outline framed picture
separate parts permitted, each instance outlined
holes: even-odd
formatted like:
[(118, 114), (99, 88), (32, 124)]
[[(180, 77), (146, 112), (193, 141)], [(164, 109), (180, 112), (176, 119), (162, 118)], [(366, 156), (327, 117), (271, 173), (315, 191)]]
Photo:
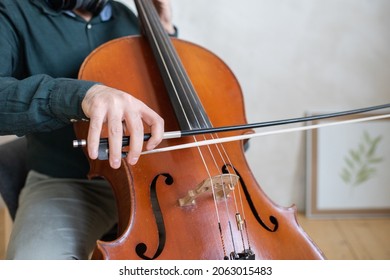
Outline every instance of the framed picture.
[[(338, 218), (355, 217), (367, 217), (390, 216), (390, 118), (365, 122), (361, 122), (318, 128), (307, 132), (306, 146), (307, 156), (307, 180), (306, 213), (308, 217)], [(361, 114), (336, 119), (337, 121), (374, 115)], [(312, 122), (312, 124), (331, 122), (329, 119)]]

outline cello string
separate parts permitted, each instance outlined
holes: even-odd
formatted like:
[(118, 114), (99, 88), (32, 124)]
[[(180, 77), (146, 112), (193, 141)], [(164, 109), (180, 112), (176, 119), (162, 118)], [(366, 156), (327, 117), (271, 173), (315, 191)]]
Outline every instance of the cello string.
[[(164, 30), (160, 30), (159, 34), (164, 45), (161, 47), (165, 47), (166, 53), (170, 54), (169, 59), (175, 63), (176, 67), (172, 69), (176, 70), (176, 75), (179, 74), (183, 79), (185, 87), (181, 84), (183, 90), (188, 89), (184, 92), (190, 93), (184, 96), (186, 97), (193, 113), (194, 111), (192, 104), (195, 104), (194, 100), (196, 100), (193, 85), (190, 86), (191, 81), (188, 79), (188, 75), (186, 74), (184, 69), (181, 64), (177, 61), (176, 56), (170, 44), (165, 40), (167, 36), (160, 35), (164, 32)], [(218, 151), (218, 153), (223, 162), (225, 166), (229, 166), (226, 161), (221, 152), (220, 146), (224, 152), (227, 157), (227, 152), (222, 145), (215, 145)], [(218, 171), (218, 166), (215, 155), (211, 150), (210, 146), (208, 146), (208, 151), (211, 156), (215, 166)], [(237, 187), (233, 192), (233, 199), (235, 208), (237, 213), (239, 212), (237, 202), (236, 191)], [(241, 192), (239, 187), (238, 189), (239, 195), (242, 211), (244, 211)], [(225, 205), (227, 216), (230, 211), (227, 200), (225, 199)], [(216, 203), (214, 185), (212, 182), (212, 190), (215, 203)], [(201, 118), (203, 118), (203, 123), (207, 123), (206, 119), (201, 110)], [(194, 115), (199, 127), (201, 127), (199, 120), (194, 112)], [(222, 188), (223, 193), (224, 197), (227, 198), (227, 196), (225, 188)], [(231, 218), (228, 218), (229, 227), (231, 231)], [(228, 156), (229, 165), (233, 167), (233, 165)], [(188, 96), (192, 97), (192, 102), (188, 101)], [(206, 165), (203, 155), (202, 154), (202, 159), (205, 165)], [(237, 176), (235, 169), (233, 168), (233, 173)], [(232, 180), (232, 176), (230, 176), (231, 184), (233, 186)], [(232, 243), (234, 247), (234, 240), (232, 235)], [(241, 239), (243, 240), (242, 230), (241, 233)], [(210, 177), (211, 177), (210, 171), (207, 171)], [(203, 134), (203, 139), (206, 140), (206, 138)], [(159, 19), (154, 18), (155, 22)], [(195, 143), (198, 140), (194, 138)], [(217, 205), (215, 210), (218, 211)], [(202, 153), (200, 149), (198, 153)], [(245, 213), (243, 213), (243, 217), (245, 217)], [(210, 137), (215, 138), (214, 135)], [(243, 241), (243, 245), (245, 249), (245, 246)]]
[[(179, 61), (178, 62), (177, 56), (172, 47), (171, 41), (167, 41), (168, 36), (166, 36), (165, 32), (162, 28), (160, 24), (157, 24), (158, 18), (154, 17), (153, 16), (152, 20), (156, 21), (156, 25), (159, 29), (156, 36), (160, 36), (160, 41), (163, 45), (161, 46), (165, 49), (165, 53), (168, 54), (168, 58), (173, 66), (177, 66), (173, 68), (177, 77), (179, 73), (181, 78), (183, 79), (179, 79), (183, 92), (188, 92), (185, 96), (197, 123), (198, 127), (202, 127), (199, 120), (194, 108), (193, 105), (201, 101), (196, 102), (197, 98), (194, 96), (197, 96), (190, 80), (185, 72), (186, 72)], [(201, 150), (198, 148), (200, 154), (205, 167), (209, 176), (211, 182), (213, 197), (218, 220), (220, 223), (219, 212), (218, 207), (216, 203), (216, 198), (214, 185), (212, 177), (208, 167)], [(211, 146), (207, 146), (209, 154), (210, 155), (215, 166), (216, 170), (218, 170), (218, 166), (215, 155), (211, 150)], [(208, 123), (209, 121), (204, 114), (204, 110), (198, 110), (204, 124)], [(220, 156), (226, 166), (227, 166), (226, 162), (217, 144), (216, 146)], [(227, 200), (228, 199), (224, 199), (227, 216), (230, 211), (228, 205)], [(233, 234), (231, 233), (231, 235), (234, 253), (236, 254), (236, 250), (235, 248)], [(234, 200), (236, 207), (236, 214), (238, 211), (237, 203), (235, 193), (234, 191)], [(228, 215), (228, 221), (230, 232), (232, 232), (231, 224), (231, 220)], [(227, 196), (225, 188), (222, 188), (223, 194), (225, 198), (227, 198)], [(196, 137), (193, 137), (194, 141), (197, 142)], [(202, 139), (206, 140), (205, 134)], [(189, 97), (192, 97), (190, 102)], [(182, 113), (187, 114), (187, 111)]]
[[(236, 194), (236, 189), (238, 193), (238, 198), (241, 206), (241, 210), (242, 216), (245, 222), (246, 217), (244, 207), (241, 191), (242, 185), (241, 187), (241, 182), (239, 179), (237, 182), (237, 188), (235, 187), (232, 192), (233, 194), (234, 201), (236, 213), (235, 211), (235, 219), (240, 213), (239, 208), (238, 206)], [(230, 168), (237, 177), (238, 175), (231, 160), (223, 144), (216, 144), (216, 146), (221, 146), (224, 153), (227, 158), (227, 162), (229, 163)], [(239, 224), (237, 224), (237, 228), (240, 234), (243, 248), (244, 253), (245, 251), (245, 243), (244, 236)], [(250, 241), (248, 233), (246, 236), (247, 238), (248, 247), (250, 248)], [(236, 223), (240, 222), (236, 220)], [(219, 138), (217, 134), (217, 139)], [(247, 233), (247, 229), (245, 228), (245, 229)], [(233, 186), (232, 182), (231, 183)]]
[[(178, 79), (180, 86), (183, 90), (183, 92), (190, 92), (190, 95), (192, 95), (192, 91), (188, 79), (184, 79), (186, 78), (185, 72), (183, 68), (180, 64), (176, 57), (175, 53), (171, 46), (165, 39), (166, 37), (165, 30), (163, 30), (159, 21), (157, 14), (150, 18), (156, 23), (152, 26), (156, 26), (158, 29), (155, 34), (155, 43), (158, 48), (162, 47), (168, 56), (169, 61), (171, 65), (174, 65), (173, 69), (174, 73), (172, 74), (169, 69), (168, 64), (162, 54), (163, 51), (159, 51), (161, 58), (164, 63), (166, 70), (167, 74), (171, 77), (174, 75), (182, 78)], [(204, 164), (206, 168), (206, 172), (208, 173), (211, 181), (211, 173), (207, 167), (206, 161), (200, 149), (199, 148), (199, 153)], [(190, 106), (192, 114), (196, 117), (195, 111), (191, 103), (188, 98), (188, 94), (184, 95), (184, 96)], [(146, 1), (146, 4), (149, 5), (149, 11), (153, 10), (153, 5), (150, 1)], [(181, 100), (181, 94), (180, 96), (177, 90), (176, 91), (176, 96), (182, 105), (183, 103)], [(181, 109), (186, 117), (188, 113), (181, 105)], [(170, 79), (172, 86), (176, 89), (176, 86), (173, 81), (173, 78)], [(187, 122), (190, 128), (192, 126), (187, 117)], [(157, 37), (159, 38), (162, 45), (157, 43)], [(198, 125), (200, 125), (199, 120), (195, 117)], [(193, 138), (196, 143), (197, 140), (195, 135)]]
[[(240, 213), (238, 209), (236, 194), (235, 190), (237, 189), (238, 190), (238, 194), (241, 207), (241, 211), (244, 223), (244, 224), (246, 235), (249, 250), (251, 248), (250, 243), (249, 235), (247, 229), (246, 218), (244, 206), (241, 191), (242, 185), (241, 187), (241, 182), (239, 179), (237, 183), (238, 187), (239, 188), (235, 188), (233, 192), (234, 199), (236, 211), (236, 215)], [(224, 153), (227, 158), (227, 163), (228, 161), (229, 165), (233, 171), (234, 174), (238, 176), (238, 175), (230, 158), (223, 144), (216, 144), (216, 146), (221, 146)], [(243, 232), (240, 230), (239, 225), (237, 225), (241, 235), (241, 237), (244, 253), (245, 251), (245, 243), (244, 239)], [(216, 138), (218, 139), (219, 137), (216, 133)]]
[[(147, 25), (149, 31), (150, 29), (151, 38), (158, 52), (158, 56), (159, 56), (162, 62), (169, 79), (170, 84), (171, 84), (182, 111), (185, 112), (183, 105), (179, 97), (178, 91), (174, 82), (173, 83), (173, 78), (169, 70), (169, 68), (166, 62), (162, 53), (162, 51), (160, 48), (160, 44), (158, 44), (158, 40), (147, 15), (147, 13), (144, 6), (142, 5), (149, 3), (148, 1), (138, 1), (136, 2), (140, 4), (139, 5), (137, 9), (141, 13), (143, 14), (144, 23)], [(191, 125), (188, 119), (186, 114), (183, 115), (186, 117), (186, 121), (190, 127)], [(151, 8), (152, 7), (149, 7), (149, 12)]]
[[(157, 14), (151, 1), (146, 1), (145, 5), (149, 5), (149, 11), (152, 12), (151, 16), (151, 20), (153, 21), (156, 28), (154, 35), (155, 35), (155, 44), (159, 51), (159, 55), (161, 59), (164, 63), (165, 72), (169, 75), (169, 81), (173, 88), (175, 88), (175, 97), (179, 102), (181, 106), (181, 110), (186, 117), (186, 121), (191, 130), (195, 129), (193, 128), (187, 116), (190, 112), (187, 112), (183, 105), (186, 100), (186, 104), (190, 107), (191, 114), (195, 117), (198, 127), (202, 127), (196, 113), (196, 109), (202, 113), (199, 108), (194, 108), (193, 105), (197, 105), (193, 86), (182, 64), (181, 64), (177, 54), (169, 37), (166, 33), (161, 24)], [(174, 77), (178, 77), (177, 81), (179, 82), (179, 86), (183, 91), (183, 93), (188, 93), (181, 95), (178, 91), (174, 82)], [(202, 120), (206, 125), (207, 121), (203, 114), (201, 114)], [(164, 52), (168, 56), (163, 56), (163, 51), (159, 48), (163, 48)], [(168, 65), (172, 65), (171, 69)], [(183, 96), (185, 100), (182, 101)], [(164, 60), (167, 59), (168, 61)]]
[[(226, 211), (227, 218), (229, 230), (233, 248), (234, 255), (236, 255), (236, 249), (234, 237), (232, 230), (232, 224), (231, 219), (229, 215), (230, 212), (227, 198), (227, 194), (225, 189), (222, 185), (222, 190), (224, 199), (224, 203)], [(207, 145), (207, 147), (214, 163), (215, 167), (217, 171), (220, 175), (221, 181), (222, 183), (222, 173), (219, 171), (218, 164), (215, 157), (213, 152), (211, 150), (211, 145)], [(219, 154), (225, 165), (227, 164), (224, 160), (217, 144), (213, 146), (217, 148)], [(212, 182), (212, 188), (214, 193), (214, 185)], [(214, 195), (214, 202), (216, 205), (216, 199)], [(230, 174), (230, 180), (232, 183), (232, 177)], [(205, 137), (203, 134), (203, 138), (205, 139)], [(234, 199), (234, 201), (236, 205), (236, 201)], [(214, 139), (212, 135), (211, 137)]]
[(196, 143), (190, 143), (171, 146), (170, 147), (158, 148), (148, 151), (144, 151), (140, 154), (149, 154), (170, 151), (174, 150), (185, 149), (194, 147), (198, 145), (202, 146), (207, 145), (218, 143), (223, 143), (242, 140), (250, 139), (256, 137), (294, 132), (301, 131), (305, 131), (324, 127), (340, 125), (362, 122), (366, 121), (370, 121), (382, 119), (389, 118), (390, 114), (385, 114), (376, 116), (358, 118), (350, 120), (342, 121), (338, 121), (327, 123), (312, 125), (308, 125), (300, 127), (284, 129), (276, 130), (265, 132), (251, 133), (242, 135), (226, 137), (220, 138), (216, 140), (212, 140), (200, 141)]
[[(230, 165), (233, 171), (227, 174), (234, 174), (238, 176), (230, 159), (226, 150), (222, 144), (216, 144), (212, 146), (214, 146), (217, 150), (219, 155), (222, 160), (223, 164), (227, 167)], [(228, 224), (231, 235), (234, 255), (236, 256), (237, 254), (235, 243), (233, 236), (232, 224), (231, 219), (229, 216), (230, 211), (229, 210), (228, 200), (228, 196), (224, 187), (222, 189), (224, 198), (224, 202), (226, 211), (226, 215), (228, 215)], [(240, 201), (243, 210), (244, 210), (243, 205), (242, 197), (241, 196), (240, 187), (234, 187), (233, 192), (232, 190), (233, 196), (233, 203), (236, 211), (235, 214), (239, 213), (237, 199), (236, 194), (236, 190), (238, 189)], [(243, 232), (239, 230), (244, 251), (245, 251), (245, 243), (243, 235)], [(230, 183), (232, 187), (236, 185), (233, 184), (232, 175), (230, 175)], [(210, 147), (212, 145), (207, 145), (210, 151), (210, 154), (214, 155), (213, 154)], [(218, 171), (218, 165), (213, 156), (214, 162)], [(227, 158), (227, 161), (221, 152), (221, 149)], [(210, 135), (215, 140), (214, 134)], [(237, 184), (240, 184), (240, 181), (238, 180)], [(217, 139), (219, 135), (215, 135)], [(248, 247), (249, 245), (249, 238), (248, 240)], [(222, 176), (222, 173), (219, 174)], [(245, 216), (245, 214), (242, 215)]]
[[(175, 56), (170, 44), (168, 44), (164, 38), (166, 38), (165, 30), (162, 29), (161, 24), (155, 22), (154, 26), (156, 26), (159, 28), (154, 35), (154, 30), (150, 29), (152, 33), (153, 39), (158, 50), (161, 59), (164, 65), (167, 74), (168, 74), (171, 85), (174, 88), (176, 97), (179, 102), (182, 111), (186, 119), (187, 124), (191, 129), (191, 125), (186, 114), (189, 113), (184, 110), (184, 107), (172, 78), (172, 74), (170, 72), (164, 57), (160, 48), (161, 47), (165, 48), (165, 53), (168, 54), (168, 60), (169, 58), (172, 65), (177, 67), (173, 67), (173, 72), (174, 70), (177, 78), (179, 73), (181, 78), (182, 79), (178, 79), (182, 88), (184, 92), (186, 92), (182, 82), (183, 80), (186, 85), (189, 91), (194, 100), (191, 88), (188, 83), (189, 83), (188, 79), (185, 79), (186, 76), (183, 69), (180, 64), (175, 57)], [(219, 225), (221, 225), (219, 211), (216, 202), (214, 184), (212, 183), (212, 189), (214, 201), (214, 205), (217, 217), (217, 221)], [(198, 151), (209, 177), (211, 182), (213, 181), (210, 171), (207, 165), (203, 154), (199, 146)], [(192, 104), (195, 102), (189, 102), (187, 93), (185, 96), (192, 112), (199, 126), (200, 123), (195, 113)], [(225, 256), (227, 256), (224, 243), (221, 227), (219, 226), (220, 235), (222, 244), (222, 248)], [(155, 21), (159, 21), (156, 13), (154, 17), (150, 17)], [(151, 2), (146, 1), (147, 5), (149, 5), (149, 11), (151, 11)], [(159, 35), (162, 46), (156, 42)], [(195, 143), (197, 140), (195, 136), (193, 136)], [(180, 73), (176, 72), (178, 68)], [(152, 25), (148, 22), (149, 27)], [(205, 117), (202, 115), (203, 119)]]

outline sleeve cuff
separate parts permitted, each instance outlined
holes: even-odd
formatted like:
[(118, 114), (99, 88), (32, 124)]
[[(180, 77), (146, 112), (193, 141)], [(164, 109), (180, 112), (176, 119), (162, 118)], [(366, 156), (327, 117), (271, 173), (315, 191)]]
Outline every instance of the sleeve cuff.
[(63, 121), (67, 123), (71, 122), (73, 120), (78, 120), (86, 118), (86, 117), (82, 109), (81, 104), (85, 96), (87, 91), (94, 85), (99, 83), (90, 81), (67, 79), (58, 79), (55, 85), (51, 91), (49, 104), (51, 112), (58, 118)]

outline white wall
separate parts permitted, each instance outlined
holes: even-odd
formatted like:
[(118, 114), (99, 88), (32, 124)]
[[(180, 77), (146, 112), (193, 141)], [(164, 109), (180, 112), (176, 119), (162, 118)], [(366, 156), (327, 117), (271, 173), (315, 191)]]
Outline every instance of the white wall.
[[(335, 110), (356, 108), (390, 102), (390, 1), (384, 0), (198, 0), (173, 0), (174, 21), (179, 28), (180, 38), (195, 42), (213, 51), (228, 63), (240, 81), (246, 103), (248, 122), (255, 122), (302, 116), (309, 110)], [(265, 192), (276, 202), (284, 206), (289, 206), (294, 202), (302, 211), (305, 206), (305, 154), (303, 133), (293, 133), (280, 136), (270, 136), (252, 139), (248, 157), (252, 170)]]
[[(243, 89), (247, 112), (248, 122), (255, 122), (302, 116), (308, 110), (334, 110), (355, 108), (390, 102), (390, 1), (384, 0), (205, 0), (171, 0), (173, 5), (174, 21), (179, 28), (180, 38), (197, 43), (216, 53), (231, 67), (239, 80)], [(252, 170), (265, 192), (277, 203), (284, 206), (290, 206), (294, 202), (300, 210), (304, 210), (305, 182), (305, 168), (304, 133), (293, 133), (286, 135), (252, 139), (248, 157)], [(132, 0), (122, 0), (131, 5)]]

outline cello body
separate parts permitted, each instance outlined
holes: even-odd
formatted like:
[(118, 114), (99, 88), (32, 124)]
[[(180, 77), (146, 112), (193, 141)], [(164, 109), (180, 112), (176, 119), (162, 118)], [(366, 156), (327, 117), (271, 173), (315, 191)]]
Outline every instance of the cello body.
[[(135, 166), (130, 166), (123, 160), (120, 170), (110, 169), (108, 161), (90, 160), (90, 177), (103, 177), (111, 184), (116, 199), (119, 217), (117, 238), (111, 242), (99, 241), (93, 257), (100, 259), (324, 259), (323, 254), (297, 222), (295, 207), (282, 207), (273, 203), (262, 190), (253, 175), (246, 161), (242, 141), (236, 141), (225, 144), (179, 150), (169, 152), (143, 155)], [(153, 109), (165, 119), (165, 131), (178, 131), (180, 127), (150, 47), (146, 39), (140, 35), (113, 40), (95, 50), (85, 61), (80, 71), (80, 79), (97, 81), (132, 94)], [(212, 125), (216, 127), (246, 123), (243, 97), (239, 83), (227, 65), (215, 55), (202, 47), (179, 39), (171, 39)], [(169, 146), (206, 139), (205, 136), (163, 140), (159, 147)], [(78, 138), (87, 139), (88, 123), (75, 123), (75, 130)], [(235, 174), (237, 181), (231, 184), (222, 178), (223, 174)], [(238, 132), (226, 132), (212, 137), (223, 137), (233, 135)], [(102, 137), (107, 137), (107, 132), (103, 130)], [(252, 133), (249, 129), (240, 133)]]

